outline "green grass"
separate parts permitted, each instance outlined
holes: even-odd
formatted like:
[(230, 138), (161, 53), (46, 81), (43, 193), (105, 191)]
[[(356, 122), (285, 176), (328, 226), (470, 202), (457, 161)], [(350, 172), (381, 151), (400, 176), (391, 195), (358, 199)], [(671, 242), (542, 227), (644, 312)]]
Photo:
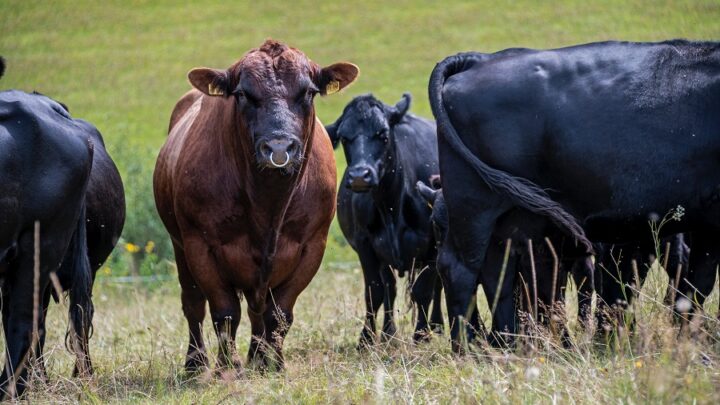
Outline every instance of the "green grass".
[(679, 37), (717, 39), (720, 35), (720, 4), (716, 1), (604, 1), (600, 2), (572, 1), (537, 4), (532, 1), (484, 2), (376, 1), (361, 2), (216, 2), (120, 1), (92, 2), (5, 0), (0, 4), (0, 50), (10, 64), (2, 86), (41, 90), (68, 103), (75, 115), (93, 121), (107, 137), (124, 142), (142, 140), (159, 147), (165, 137), (169, 114), (175, 102), (189, 87), (185, 73), (195, 66), (226, 67), (270, 36), (302, 49), (309, 57), (323, 65), (340, 60), (352, 61), (362, 69), (360, 79), (347, 92), (317, 101), (318, 114), (324, 122), (332, 122), (352, 96), (371, 91), (387, 102), (395, 102), (405, 90), (415, 95), (414, 111), (430, 117), (427, 95), (427, 79), (435, 63), (444, 57), (463, 50), (493, 51), (516, 46), (547, 48), (608, 39), (655, 40)]
[[(105, 278), (95, 289), (96, 319), (91, 349), (96, 370), (95, 377), (88, 381), (79, 381), (70, 377), (72, 357), (64, 350), (62, 337), (65, 329), (64, 306), (51, 307), (48, 342), (50, 385), (36, 382), (29, 400), (33, 402), (70, 402), (80, 400), (91, 402), (150, 403), (406, 403), (414, 402), (431, 403), (588, 403), (718, 403), (720, 374), (717, 365), (720, 348), (717, 322), (707, 321), (711, 334), (699, 334), (699, 344), (676, 339), (676, 330), (671, 327), (666, 312), (655, 300), (662, 297), (667, 280), (663, 272), (654, 271), (642, 291), (643, 295), (637, 307), (638, 336), (615, 351), (597, 350), (572, 318), (570, 324), (578, 346), (573, 350), (564, 350), (552, 345), (553, 340), (544, 335), (531, 347), (511, 353), (489, 351), (474, 357), (459, 358), (451, 354), (446, 340), (438, 336), (427, 345), (415, 346), (407, 341), (412, 333), (412, 317), (402, 292), (398, 301), (399, 341), (361, 354), (355, 348), (362, 323), (362, 278), (359, 268), (342, 271), (324, 266), (296, 305), (296, 320), (285, 342), (287, 372), (261, 376), (250, 369), (238, 381), (204, 375), (189, 381), (181, 371), (187, 342), (186, 324), (180, 310), (179, 289), (176, 282), (141, 285), (118, 284)], [(238, 350), (244, 357), (249, 343), (249, 323), (243, 318), (238, 334)], [(216, 340), (206, 322), (205, 334), (215, 357)], [(716, 292), (707, 302), (714, 317), (718, 304)], [(575, 311), (576, 301), (570, 292), (569, 313)], [(480, 311), (484, 319), (490, 318), (487, 306), (483, 304)], [(708, 354), (713, 363), (707, 366), (700, 360)]]
[[(170, 111), (179, 97), (190, 88), (185, 75), (194, 66), (226, 67), (270, 36), (302, 49), (311, 58), (323, 66), (340, 60), (354, 61), (361, 69), (360, 79), (348, 90), (316, 101), (319, 118), (326, 123), (334, 122), (346, 103), (355, 95), (370, 92), (389, 103), (395, 103), (405, 90), (414, 94), (413, 112), (431, 117), (427, 96), (427, 79), (436, 62), (453, 53), (466, 50), (493, 51), (516, 46), (550, 48), (606, 39), (655, 40), (680, 37), (704, 39), (720, 38), (720, 4), (716, 1), (588, 1), (544, 2), (540, 4), (530, 1), (484, 2), (379, 1), (359, 2), (229, 2), (107, 1), (103, 2), (6, 0), (0, 1), (0, 52), (8, 61), (8, 69), (0, 87), (40, 91), (66, 103), (74, 116), (89, 120), (99, 128), (109, 143), (109, 151), (132, 157), (136, 149), (144, 171), (133, 170), (139, 162), (117, 161), (123, 173), (142, 177), (124, 180), (133, 184), (135, 195), (129, 197), (128, 241), (143, 246), (149, 239), (143, 240), (152, 209), (150, 184), (155, 152), (165, 139)], [(354, 258), (335, 223), (330, 240), (328, 259), (346, 261)], [(344, 156), (337, 152), (339, 174), (344, 168)], [(169, 256), (168, 240), (157, 242)]]
[[(226, 67), (269, 36), (301, 49), (323, 66), (341, 60), (351, 61), (361, 68), (360, 79), (343, 93), (316, 100), (317, 113), (323, 122), (332, 123), (352, 96), (370, 92), (389, 103), (395, 103), (405, 90), (414, 94), (413, 112), (430, 117), (426, 86), (429, 75), (436, 62), (448, 55), (465, 50), (494, 51), (515, 46), (550, 48), (606, 39), (659, 40), (671, 38), (720, 39), (720, 3), (716, 1), (501, 1), (290, 2), (132, 1), (89, 2), (4, 0), (0, 2), (0, 51), (9, 65), (0, 87), (40, 91), (66, 103), (74, 116), (92, 121), (105, 136), (110, 153), (116, 157), (128, 191), (128, 219), (124, 241), (142, 245), (153, 239), (160, 259), (170, 257), (167, 240), (154, 212), (150, 185), (155, 156), (166, 135), (168, 118), (175, 101), (189, 88), (185, 73), (195, 66)], [(571, 353), (553, 349), (540, 349), (527, 355), (475, 360), (453, 358), (444, 339), (419, 348), (403, 343), (362, 356), (353, 349), (361, 323), (362, 277), (357, 270), (329, 270), (331, 263), (357, 260), (334, 223), (330, 237), (324, 268), (298, 302), (297, 321), (287, 338), (288, 373), (264, 378), (250, 373), (238, 382), (209, 381), (185, 382), (180, 371), (187, 330), (180, 311), (178, 286), (173, 282), (139, 288), (100, 283), (96, 289), (97, 323), (92, 348), (98, 375), (85, 384), (69, 378), (69, 360), (59, 341), (66, 322), (55, 305), (51, 316), (50, 363), (52, 385), (37, 388), (31, 399), (38, 402), (74, 401), (165, 402), (364, 402), (370, 401), (469, 402), (683, 402), (718, 403), (718, 364), (707, 367), (697, 360), (699, 351), (708, 351), (717, 362), (717, 324), (709, 345), (677, 344), (666, 336), (673, 331), (649, 299), (644, 304), (644, 337), (653, 337), (655, 344), (635, 343), (640, 353), (601, 354), (588, 350)], [(115, 253), (110, 274), (127, 274), (127, 253)], [(410, 315), (401, 304), (401, 338), (410, 336)], [(527, 381), (524, 373), (533, 365), (540, 368), (539, 378)], [(248, 325), (242, 322), (239, 347), (246, 349)], [(345, 168), (342, 153), (337, 152), (339, 173)], [(639, 355), (645, 361), (640, 369), (634, 366)], [(143, 265), (151, 273), (157, 267)]]

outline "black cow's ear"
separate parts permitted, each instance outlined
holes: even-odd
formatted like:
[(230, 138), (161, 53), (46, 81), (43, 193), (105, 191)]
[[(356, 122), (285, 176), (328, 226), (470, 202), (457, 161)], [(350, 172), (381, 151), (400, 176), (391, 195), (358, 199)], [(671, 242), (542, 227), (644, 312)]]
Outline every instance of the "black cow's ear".
[(337, 92), (351, 84), (359, 76), (359, 68), (354, 64), (346, 62), (339, 62), (321, 69), (317, 82), (321, 95), (329, 95)]
[(411, 94), (406, 92), (394, 107), (390, 107), (388, 113), (388, 120), (390, 125), (393, 126), (400, 122), (409, 109), (411, 102)]
[(329, 125), (325, 126), (325, 130), (326, 130), (331, 141), (334, 149), (336, 149), (338, 145), (339, 142), (339, 138), (337, 134), (337, 128), (339, 125), (339, 120)]
[(420, 194), (426, 201), (431, 208), (435, 203), (436, 198), (439, 191), (425, 185), (422, 181), (418, 181), (416, 184), (417, 189)]
[(230, 94), (229, 87), (229, 83), (227, 71), (208, 68), (193, 68), (188, 74), (188, 79), (192, 86), (198, 90), (209, 96), (227, 96)]

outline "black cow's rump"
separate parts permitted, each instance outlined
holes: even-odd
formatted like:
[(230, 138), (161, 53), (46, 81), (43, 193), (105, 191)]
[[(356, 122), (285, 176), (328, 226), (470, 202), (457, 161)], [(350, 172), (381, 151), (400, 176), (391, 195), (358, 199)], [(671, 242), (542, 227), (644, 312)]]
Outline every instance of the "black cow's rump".
[[(547, 51), (511, 50), (490, 54), (468, 53), (449, 57), (437, 65), (431, 77), (429, 88), (432, 109), (438, 121), (440, 165), (449, 217), (449, 231), (446, 244), (453, 253), (453, 267), (446, 276), (449, 311), (453, 321), (464, 312), (479, 277), (483, 284), (496, 276), (496, 270), (482, 268), (495, 224), (502, 215), (517, 207), (551, 220), (564, 233), (576, 239), (589, 252), (593, 250), (588, 240), (612, 243), (626, 243), (650, 238), (648, 222), (682, 207), (682, 218), (664, 223), (663, 235), (692, 231), (693, 247), (687, 281), (682, 281), (680, 290), (700, 304), (712, 287), (718, 258), (718, 231), (720, 227), (720, 183), (716, 176), (720, 165), (720, 43), (671, 41), (662, 43), (603, 42)], [(453, 328), (453, 338), (457, 338), (458, 327)]]
[[(2, 281), (2, 310), (8, 357), (2, 377), (2, 396), (23, 395), (27, 376), (26, 354), (30, 348), (34, 309), (38, 305), (39, 315), (35, 355), (40, 357), (45, 336), (45, 312), (53, 290), (50, 284), (50, 272), (57, 272), (64, 289), (70, 289), (71, 342), (77, 356), (76, 373), (88, 373), (92, 370), (87, 349), (87, 341), (92, 315), (91, 295), (93, 272), (107, 256), (117, 240), (124, 217), (124, 203), (119, 175), (105, 152), (100, 135), (95, 128), (83, 121), (72, 119), (62, 105), (44, 96), (16, 91), (0, 92), (0, 196), (0, 223), (0, 277)], [(34, 221), (40, 222), (39, 285), (34, 286)], [(95, 220), (111, 215), (113, 220), (99, 222), (103, 229), (99, 235), (94, 227)], [(33, 297), (36, 287), (40, 294), (40, 302), (35, 303)], [(105, 235), (111, 235), (112, 246), (108, 246)], [(86, 193), (101, 197), (95, 202)]]

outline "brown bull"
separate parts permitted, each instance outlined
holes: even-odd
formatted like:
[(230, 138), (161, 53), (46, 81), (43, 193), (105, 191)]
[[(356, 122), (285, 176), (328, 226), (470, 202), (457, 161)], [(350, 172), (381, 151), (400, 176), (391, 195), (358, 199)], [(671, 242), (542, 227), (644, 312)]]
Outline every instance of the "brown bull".
[(246, 297), (252, 332), (248, 360), (262, 367), (283, 365), (281, 350), (284, 337), (293, 320), (293, 308), (298, 296), (307, 286), (320, 266), (336, 202), (336, 172), (332, 145), (323, 126), (316, 117), (313, 102), (315, 95), (332, 93), (350, 84), (358, 74), (357, 66), (341, 62), (322, 69), (298, 50), (268, 39), (260, 48), (252, 50), (226, 70), (195, 68), (187, 75), (194, 88), (179, 100), (171, 116), (169, 136), (159, 155), (154, 175), (154, 191), (158, 211), (173, 241), (182, 293), (182, 308), (189, 325), (189, 344), (185, 367), (191, 373), (209, 365), (201, 331), (207, 300), (219, 343), (219, 367), (239, 366), (235, 353), (235, 337), (240, 318), (240, 293)]

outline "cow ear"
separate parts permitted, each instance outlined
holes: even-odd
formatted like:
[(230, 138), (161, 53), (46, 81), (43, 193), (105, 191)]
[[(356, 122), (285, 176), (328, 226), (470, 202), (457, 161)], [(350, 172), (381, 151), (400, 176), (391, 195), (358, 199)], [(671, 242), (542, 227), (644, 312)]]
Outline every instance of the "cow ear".
[(359, 75), (359, 68), (354, 64), (346, 62), (339, 62), (321, 69), (318, 81), (321, 95), (327, 95), (335, 93), (351, 84)]
[(228, 75), (226, 71), (207, 68), (193, 68), (188, 74), (188, 79), (192, 86), (198, 90), (209, 96), (227, 96), (231, 93), (228, 88), (229, 84)]
[(435, 203), (436, 198), (439, 191), (431, 188), (426, 185), (421, 181), (418, 181), (416, 184), (417, 189), (420, 194), (426, 201), (431, 208)]
[(411, 95), (408, 93), (404, 93), (401, 99), (395, 106), (388, 109), (388, 120), (390, 125), (393, 126), (400, 122), (409, 109), (411, 102)]
[(339, 138), (337, 134), (337, 128), (339, 125), (339, 118), (337, 121), (329, 125), (325, 126), (325, 130), (326, 130), (331, 141), (334, 149), (336, 149), (338, 145), (339, 141)]

